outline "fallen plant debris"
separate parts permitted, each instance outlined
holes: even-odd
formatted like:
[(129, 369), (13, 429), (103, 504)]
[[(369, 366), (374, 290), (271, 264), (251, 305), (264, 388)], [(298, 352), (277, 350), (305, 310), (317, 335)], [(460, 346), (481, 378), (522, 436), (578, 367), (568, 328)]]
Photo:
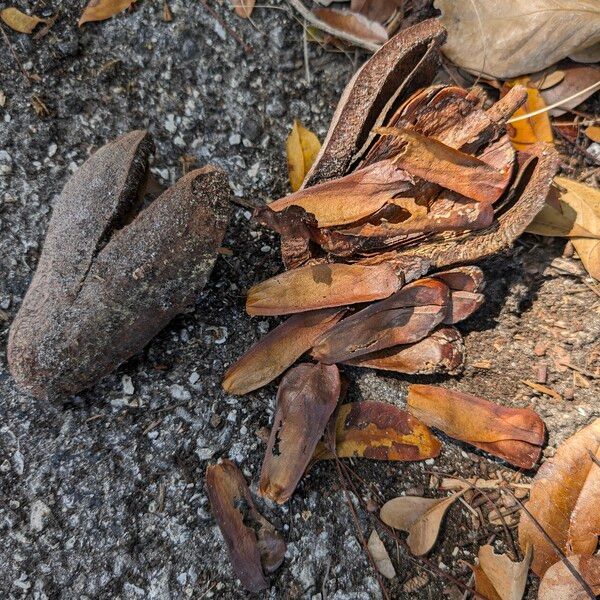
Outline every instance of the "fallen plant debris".
[[(600, 512), (596, 509), (600, 492), (600, 468), (594, 459), (600, 457), (600, 419), (597, 419), (561, 444), (554, 456), (542, 465), (534, 478), (529, 501), (525, 505), (531, 516), (524, 515), (519, 525), (519, 542), (524, 551), (531, 545), (533, 549), (532, 570), (542, 578), (547, 570), (561, 558), (546, 536), (552, 540), (559, 550), (567, 555), (592, 555), (596, 550), (600, 528)], [(542, 527), (546, 534), (542, 534), (533, 519)]]
[[(541, 581), (538, 593), (538, 600), (588, 600), (589, 596), (563, 562), (559, 561), (548, 569)], [(568, 557), (571, 564), (589, 585), (595, 595), (600, 594), (600, 555), (576, 555)]]
[(0, 19), (13, 30), (22, 33), (31, 34), (40, 23), (48, 23), (49, 19), (38, 17), (34, 15), (28, 15), (14, 7), (10, 7), (0, 10)]
[(431, 550), (438, 536), (442, 521), (448, 509), (464, 492), (458, 492), (446, 498), (439, 499), (410, 496), (403, 496), (392, 499), (383, 505), (380, 512), (380, 517), (383, 522), (393, 528), (402, 530), (408, 533), (407, 543), (412, 553), (418, 556), (426, 554)]
[(255, 5), (255, 0), (231, 0), (231, 3), (234, 9), (234, 12), (240, 17), (248, 20), (251, 16)]
[(454, 63), (477, 74), (482, 74), (503, 79), (534, 73), (552, 65), (568, 56), (581, 62), (595, 62), (600, 60), (600, 9), (596, 0), (509, 0), (499, 3), (482, 0), (435, 0), (434, 5), (442, 12), (441, 21), (448, 31), (448, 41), (442, 50)]
[(568, 237), (571, 241), (585, 268), (592, 277), (600, 280), (600, 190), (565, 177), (557, 176), (554, 180), (554, 185), (541, 211), (528, 227), (527, 231), (540, 235)]
[(45, 397), (76, 393), (88, 387), (141, 349), (174, 317), (194, 302), (212, 270), (228, 222), (230, 193), (226, 175), (210, 165), (190, 172), (143, 209), (142, 205), (148, 173), (148, 163), (154, 147), (151, 137), (146, 131), (133, 131), (100, 148), (70, 178), (56, 202), (37, 269), (20, 309), (10, 328), (7, 354), (10, 370), (16, 381), (36, 396)]
[(476, 590), (490, 600), (521, 600), (524, 595), (531, 557), (531, 548), (522, 561), (514, 562), (505, 554), (496, 554), (493, 547), (488, 544), (479, 548), (478, 557), (478, 564), (472, 567), (475, 577)]
[(400, 461), (424, 460), (439, 456), (441, 444), (424, 424), (407, 412), (388, 403), (363, 401), (342, 405), (332, 418), (331, 429), (331, 443), (327, 439), (316, 448), (315, 459), (347, 458), (358, 457), (377, 460)]
[(389, 579), (394, 579), (397, 575), (386, 548), (376, 530), (373, 530), (368, 541), (368, 550), (375, 564), (378, 571), (385, 577)]
[(321, 145), (316, 135), (304, 127), (299, 121), (295, 120), (290, 134), (286, 141), (286, 147), (290, 184), (293, 191), (297, 191), (301, 186), (306, 175), (309, 171), (320, 150)]
[(260, 482), (260, 494), (282, 504), (290, 498), (310, 461), (316, 447), (335, 408), (341, 392), (341, 382), (338, 369), (335, 365), (311, 364), (303, 363), (290, 370), (281, 381), (277, 396), (277, 407), (269, 440), (261, 469)]
[(269, 587), (266, 576), (276, 571), (283, 561), (286, 549), (286, 544), (281, 536), (275, 529), (256, 509), (245, 479), (238, 467), (232, 461), (225, 460), (215, 465), (209, 465), (206, 470), (205, 485), (212, 512), (224, 538), (232, 565), (244, 588), (251, 592), (258, 592)]
[(533, 410), (504, 407), (470, 394), (434, 386), (413, 384), (409, 388), (407, 403), (410, 412), (426, 424), (442, 431), (451, 437), (464, 441), (492, 454), (498, 456), (519, 467), (532, 468), (537, 462), (540, 456), (545, 436), (545, 427), (539, 416)]
[(106, 20), (127, 9), (133, 5), (136, 0), (89, 0), (84, 10), (79, 19), (78, 24), (80, 27), (87, 22), (93, 22)]

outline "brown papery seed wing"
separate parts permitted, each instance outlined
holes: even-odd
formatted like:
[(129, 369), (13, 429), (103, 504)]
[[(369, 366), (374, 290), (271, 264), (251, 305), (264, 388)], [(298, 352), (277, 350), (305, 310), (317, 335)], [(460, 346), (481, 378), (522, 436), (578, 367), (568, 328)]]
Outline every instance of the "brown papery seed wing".
[(310, 461), (319, 440), (322, 436), (328, 421), (335, 408), (340, 395), (341, 383), (338, 369), (335, 365), (311, 364), (303, 363), (291, 369), (281, 381), (277, 396), (277, 406), (272, 429), (261, 470), (260, 483), (260, 494), (282, 504), (290, 498)]
[(344, 313), (344, 309), (333, 308), (307, 312), (298, 314), (291, 317), (271, 331), (257, 343), (226, 371), (222, 384), (225, 391), (232, 394), (245, 394), (265, 385), (277, 377), (297, 360), (302, 354), (310, 349), (318, 337), (331, 328), (340, 320)]
[(386, 264), (371, 266), (352, 264), (333, 263), (327, 264), (309, 265), (285, 272), (254, 286), (249, 290), (246, 305), (247, 313), (253, 315), (283, 315), (330, 307), (366, 302), (388, 297), (398, 289), (402, 282), (391, 266)]
[(532, 468), (540, 455), (545, 433), (544, 424), (536, 413), (529, 409), (520, 409), (504, 407), (470, 394), (429, 385), (410, 385), (407, 401), (410, 412), (428, 425), (439, 429), (451, 437), (467, 442), (499, 456), (518, 466)]

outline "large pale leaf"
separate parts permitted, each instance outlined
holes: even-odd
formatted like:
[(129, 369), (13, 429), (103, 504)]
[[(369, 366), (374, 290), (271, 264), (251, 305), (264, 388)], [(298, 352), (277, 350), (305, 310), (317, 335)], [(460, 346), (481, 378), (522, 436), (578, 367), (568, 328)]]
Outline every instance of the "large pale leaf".
[(412, 553), (419, 556), (425, 554), (430, 551), (436, 541), (443, 518), (447, 510), (463, 492), (460, 492), (449, 497), (441, 499), (435, 499), (412, 496), (404, 496), (395, 498), (385, 503), (381, 509), (380, 516), (382, 521), (391, 527), (405, 531), (409, 534), (407, 542)]
[[(538, 595), (538, 600), (589, 600), (589, 596), (564, 563), (560, 561), (550, 567), (546, 572), (540, 584)], [(594, 594), (600, 594), (600, 556), (577, 555), (569, 558), (573, 566), (590, 586)]]
[[(298, 190), (301, 186), (304, 179), (311, 167), (320, 149), (321, 145), (317, 137), (314, 133), (307, 129), (297, 120), (295, 119), (292, 130), (286, 142), (286, 149), (290, 183), (293, 191)], [(243, 0), (246, 4), (248, 0)]]
[(234, 364), (229, 368), (225, 374), (222, 384), (225, 391), (232, 394), (242, 395), (265, 385), (274, 379), (295, 362), (301, 355), (312, 347), (317, 338), (337, 323), (344, 313), (343, 309), (334, 308), (302, 313), (293, 316), (271, 331), (248, 351)]
[(279, 503), (287, 501), (293, 493), (314, 453), (315, 449), (336, 406), (341, 390), (341, 383), (338, 368), (334, 365), (311, 364), (305, 363), (292, 368), (281, 381), (277, 396), (277, 407), (269, 440), (261, 469), (260, 482), (260, 494)]
[[(593, 461), (600, 458), (600, 417), (565, 441), (558, 449), (555, 456), (541, 466), (533, 481), (530, 498), (525, 506), (559, 548), (568, 555), (591, 554), (596, 550), (600, 528), (600, 512), (597, 507), (600, 496), (600, 467)], [(522, 515), (519, 528), (519, 541), (522, 548), (533, 547), (532, 570), (541, 577), (550, 566), (557, 562), (560, 558), (546, 538), (527, 515)]]
[[(426, 426), (408, 412), (388, 403), (364, 401), (342, 405), (336, 415), (335, 430), (335, 450), (338, 457), (359, 457), (377, 460), (406, 461), (424, 460), (438, 456), (442, 445)], [(325, 459), (334, 458), (324, 443), (320, 443), (315, 453), (315, 459)]]
[(540, 235), (563, 236), (570, 237), (585, 268), (595, 279), (600, 279), (600, 190), (565, 177), (556, 176), (554, 180), (558, 187), (558, 202), (553, 196), (549, 196), (549, 200), (540, 213), (526, 230)]
[(529, 409), (521, 409), (505, 407), (466, 393), (434, 386), (414, 384), (409, 387), (407, 405), (412, 414), (428, 425), (439, 429), (451, 437), (464, 441), (502, 458), (520, 467), (532, 468), (539, 458), (545, 434), (544, 424), (536, 413)]
[(252, 287), (248, 292), (246, 308), (249, 315), (284, 315), (318, 309), (372, 301), (388, 297), (400, 287), (401, 280), (390, 265), (384, 264), (369, 266), (354, 264), (333, 263), (327, 264), (309, 265), (285, 272)]
[[(458, 65), (473, 72), (486, 74), (501, 79), (506, 79), (543, 70), (567, 56), (573, 55), (600, 42), (600, 4), (595, 0), (504, 0), (500, 2), (485, 0), (435, 0), (434, 6), (442, 11), (441, 21), (448, 30), (448, 38), (443, 50), (448, 57)], [(591, 57), (593, 63), (599, 57)]]

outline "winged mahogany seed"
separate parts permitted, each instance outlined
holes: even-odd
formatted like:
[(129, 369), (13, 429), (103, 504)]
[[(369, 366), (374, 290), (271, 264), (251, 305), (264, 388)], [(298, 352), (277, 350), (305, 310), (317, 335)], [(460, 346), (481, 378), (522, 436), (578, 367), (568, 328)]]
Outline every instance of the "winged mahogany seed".
[(8, 346), (9, 367), (17, 382), (38, 397), (74, 394), (91, 385), (141, 349), (176, 315), (194, 302), (210, 274), (228, 222), (230, 191), (225, 173), (211, 166), (189, 172), (140, 212), (153, 142), (146, 131), (133, 131), (99, 149), (68, 181), (55, 205), (36, 273), (10, 330)]

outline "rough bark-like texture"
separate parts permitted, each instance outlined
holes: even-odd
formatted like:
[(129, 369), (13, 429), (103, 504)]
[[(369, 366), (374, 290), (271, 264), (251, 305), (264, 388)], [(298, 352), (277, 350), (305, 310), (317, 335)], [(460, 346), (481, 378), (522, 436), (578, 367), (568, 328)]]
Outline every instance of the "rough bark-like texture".
[(8, 350), (9, 365), (14, 378), (38, 397), (73, 394), (91, 385), (141, 349), (174, 317), (192, 303), (204, 286), (213, 266), (228, 220), (229, 187), (224, 173), (212, 167), (196, 170), (186, 175), (127, 223), (143, 196), (148, 157), (152, 144), (147, 132), (137, 131), (126, 135), (98, 151), (71, 178), (56, 204), (41, 258), (31, 285), (10, 331)]

